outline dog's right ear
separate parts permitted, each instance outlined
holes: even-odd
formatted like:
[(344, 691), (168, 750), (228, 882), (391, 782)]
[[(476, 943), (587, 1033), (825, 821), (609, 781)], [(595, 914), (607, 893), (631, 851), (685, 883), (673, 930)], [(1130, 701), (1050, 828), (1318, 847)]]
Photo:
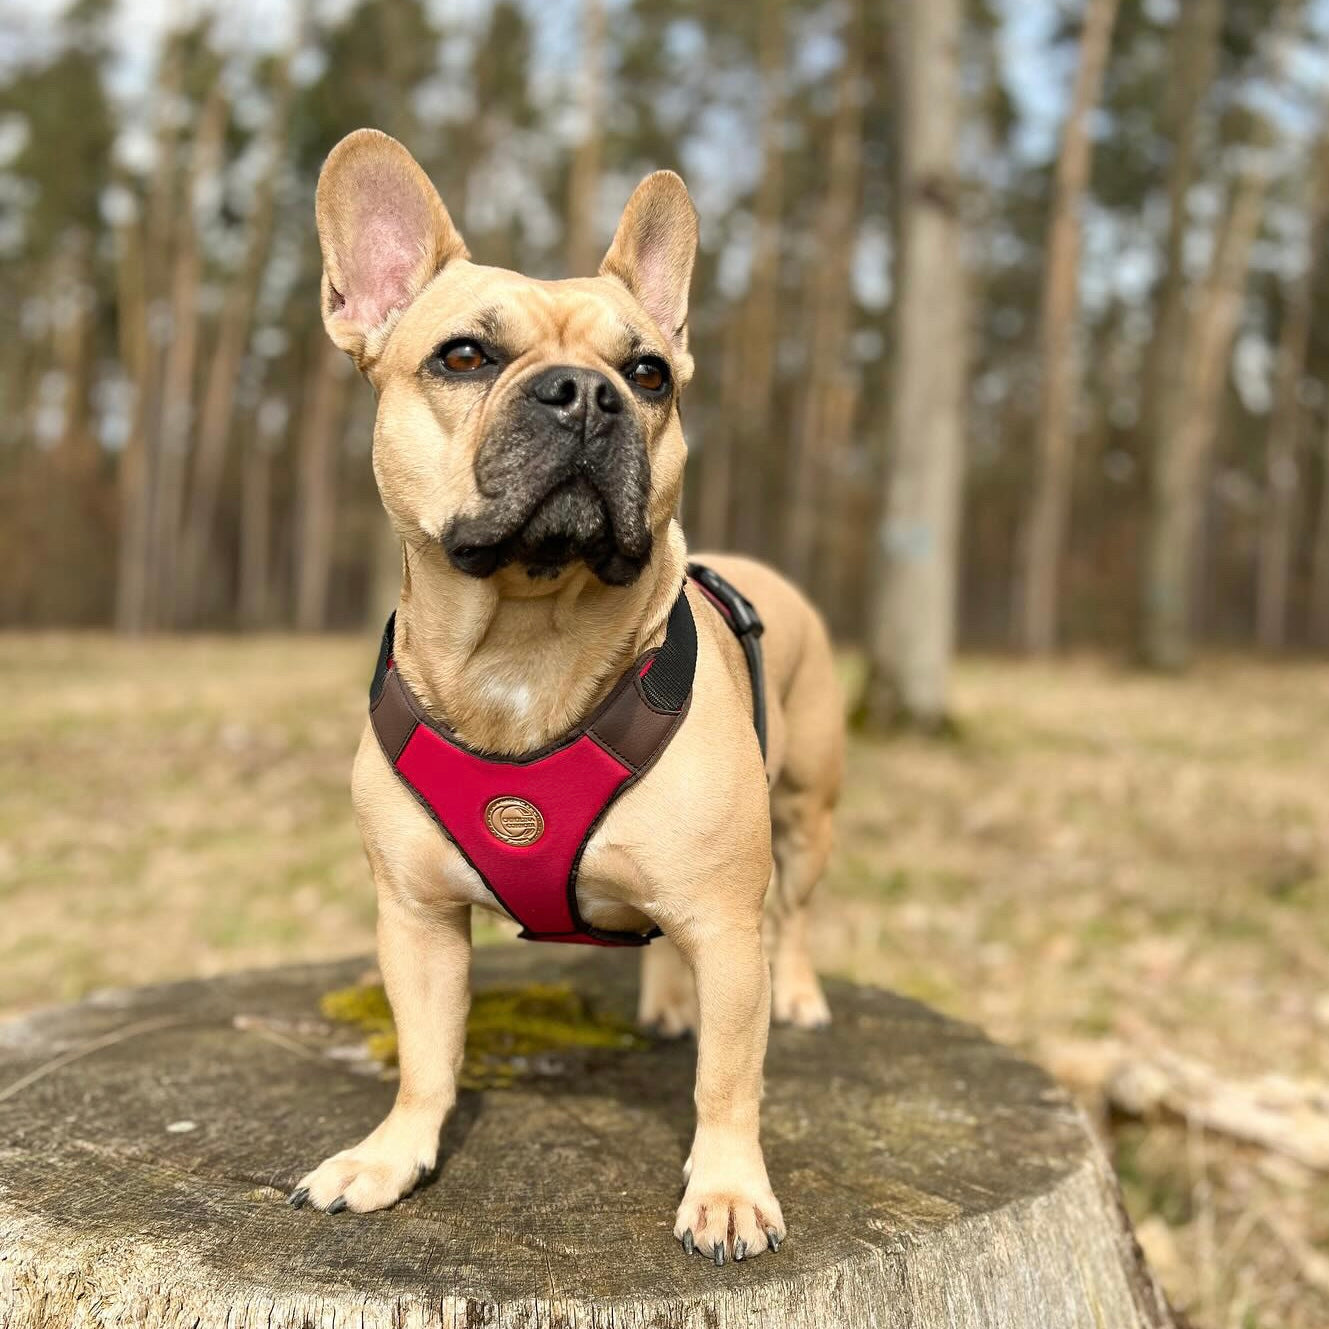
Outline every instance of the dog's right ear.
[(410, 153), (396, 140), (376, 130), (360, 129), (341, 139), (326, 159), (317, 184), (315, 212), (323, 260), (322, 311), (325, 327), (333, 342), (366, 370), (376, 359), (400, 314), (447, 262), (468, 257), (466, 247), (432, 183)]

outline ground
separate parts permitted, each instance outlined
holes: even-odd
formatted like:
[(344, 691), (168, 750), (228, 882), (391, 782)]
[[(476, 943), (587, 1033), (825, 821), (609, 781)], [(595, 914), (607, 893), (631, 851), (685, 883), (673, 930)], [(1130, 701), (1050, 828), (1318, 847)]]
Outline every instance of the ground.
[[(1119, 1050), (1180, 1052), (1234, 1078), (1272, 1072), (1329, 1083), (1329, 666), (1208, 661), (1183, 681), (1143, 677), (1098, 660), (1044, 666), (968, 659), (954, 679), (958, 738), (854, 742), (831, 879), (818, 907), (815, 945), (822, 969), (895, 987), (976, 1022), (1067, 1076), (1095, 1110), (1092, 1065)], [(169, 639), (130, 643), (97, 636), (0, 636), (0, 671), (10, 703), (0, 715), (0, 1013), (79, 996), (93, 988), (372, 949), (374, 904), (348, 810), (347, 780), (376, 643), (348, 638)], [(1329, 1180), (1277, 1156), (1167, 1122), (1101, 1122), (1141, 1234), (1173, 1298), (1204, 1329), (1322, 1329), (1329, 1320)], [(481, 942), (504, 935), (498, 924), (476, 929)]]

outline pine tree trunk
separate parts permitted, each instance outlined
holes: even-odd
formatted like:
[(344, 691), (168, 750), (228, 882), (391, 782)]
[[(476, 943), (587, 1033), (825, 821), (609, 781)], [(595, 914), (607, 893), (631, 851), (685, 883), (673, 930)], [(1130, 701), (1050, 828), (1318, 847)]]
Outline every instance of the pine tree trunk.
[(960, 0), (936, 0), (898, 10), (905, 40), (901, 66), (905, 103), (901, 184), (902, 249), (897, 269), (897, 346), (891, 414), (891, 454), (886, 472), (879, 575), (874, 579), (869, 610), (869, 676), (863, 709), (865, 722), (880, 729), (902, 721), (931, 728), (945, 724), (955, 628), (958, 524), (962, 486), (967, 386), (967, 328), (965, 259), (955, 158), (961, 110), (959, 47), (962, 19)]
[(1329, 650), (1329, 419), (1327, 419), (1321, 437), (1321, 481), (1319, 503), (1313, 539), (1311, 584), (1310, 629), (1311, 641), (1317, 648)]
[(15, 383), (31, 388), (31, 408), (13, 412), (20, 430), (40, 441), (39, 449), (18, 453), (24, 463), (0, 480), (0, 490), (7, 490), (21, 474), (31, 487), (31, 500), (17, 499), (33, 534), (20, 536), (23, 558), (9, 561), (6, 571), (11, 586), (33, 607), (23, 616), (64, 623), (96, 621), (103, 609), (102, 533), (96, 520), (100, 496), (100, 452), (91, 427), (91, 393), (95, 361), (95, 299), (91, 282), (92, 237), (83, 226), (66, 227), (35, 284), (49, 292), (50, 336), (33, 345), (31, 355), (7, 353), (18, 362)]
[(1287, 641), (1287, 609), (1290, 583), (1294, 508), (1298, 471), (1297, 458), (1301, 411), (1296, 392), (1304, 367), (1311, 322), (1307, 289), (1289, 291), (1278, 349), (1275, 394), (1266, 443), (1265, 475), (1256, 582), (1256, 642), (1263, 651), (1280, 652)]
[(298, 447), (297, 532), (295, 598), (295, 626), (303, 632), (325, 629), (334, 549), (333, 540), (336, 509), (336, 468), (338, 451), (344, 429), (344, 411), (351, 370), (349, 361), (327, 338), (319, 326), (311, 334), (311, 358), (302, 400)]
[(736, 320), (736, 335), (732, 340), (736, 361), (731, 386), (723, 399), (722, 416), (731, 468), (743, 473), (747, 487), (733, 508), (733, 535), (737, 547), (751, 553), (767, 553), (768, 476), (777, 433), (774, 406), (774, 386), (779, 347), (779, 316), (782, 222), (785, 199), (784, 131), (788, 105), (786, 67), (788, 41), (785, 0), (761, 0), (759, 57), (762, 101), (760, 132), (761, 170), (754, 207), (752, 257), (748, 286)]
[[(1172, 184), (1173, 225), (1169, 236), (1169, 276), (1159, 330), (1151, 356), (1152, 371), (1146, 405), (1153, 452), (1142, 567), (1140, 657), (1147, 667), (1176, 671), (1189, 663), (1196, 586), (1201, 565), (1198, 550), (1209, 470), (1235, 331), (1241, 307), (1250, 253), (1260, 229), (1269, 181), (1266, 161), (1271, 127), (1267, 119), (1259, 122), (1253, 143), (1254, 157), (1233, 181), (1207, 274), (1192, 298), (1187, 299), (1180, 266), (1186, 224), (1184, 199), (1191, 180), (1199, 104), (1215, 63), (1219, 16), (1200, 5), (1183, 9), (1178, 31), (1178, 128), (1181, 141)], [(1284, 77), (1294, 6), (1290, 0), (1278, 0), (1271, 40), (1271, 74), (1276, 80)]]
[[(735, 456), (739, 439), (737, 422), (722, 410), (718, 417), (708, 416), (702, 437), (689, 437), (689, 447), (697, 446), (697, 489), (692, 509), (698, 545), (704, 549), (724, 549), (730, 546), (734, 523), (733, 485)], [(741, 393), (740, 380), (747, 366), (747, 354), (741, 336), (731, 336), (724, 341), (721, 385), (722, 401), (736, 401)], [(756, 498), (755, 493), (748, 495), (748, 502)]]
[(1089, 116), (1099, 97), (1119, 0), (1090, 0), (1081, 42), (1080, 61), (1057, 167), (1042, 303), (1043, 378), (1036, 441), (1035, 489), (1025, 532), (1022, 573), (1021, 634), (1024, 649), (1034, 654), (1050, 654), (1057, 642), (1059, 585), (1071, 498), (1074, 443), (1074, 405), (1077, 379), (1075, 349), (1082, 205), (1089, 178), (1091, 146), (1088, 131)]
[(1168, 181), (1169, 216), (1164, 258), (1164, 279), (1159, 300), (1155, 330), (1145, 368), (1143, 422), (1147, 437), (1153, 442), (1174, 426), (1182, 384), (1187, 285), (1184, 267), (1184, 247), (1189, 228), (1188, 199), (1196, 177), (1198, 147), (1206, 124), (1205, 103), (1217, 64), (1223, 0), (1194, 0), (1181, 8), (1172, 43), (1170, 90), (1167, 120), (1168, 138), (1173, 146)]
[[(155, 137), (155, 164), (141, 218), (136, 212), (119, 220), (117, 242), (117, 307), (121, 357), (135, 386), (133, 417), (118, 476), (120, 516), (116, 622), (120, 632), (140, 633), (158, 624), (154, 577), (155, 498), (159, 460), (161, 353), (149, 319), (152, 310), (164, 291), (163, 268), (169, 249), (175, 195), (176, 132), (172, 116), (183, 85), (183, 57), (177, 44), (171, 43), (164, 54), (157, 99)], [(127, 197), (132, 195), (127, 181), (121, 181)]]
[(205, 573), (212, 546), (236, 404), (236, 390), (251, 332), (254, 311), (271, 244), (278, 182), (284, 166), (292, 96), (288, 54), (275, 71), (274, 102), (265, 133), (267, 169), (256, 185), (245, 255), (240, 272), (230, 282), (205, 383), (185, 520), (181, 533), (180, 569), (174, 606), (175, 620), (183, 626), (196, 622), (201, 611)]
[(1234, 183), (1211, 268), (1187, 324), (1183, 389), (1170, 430), (1156, 437), (1144, 561), (1144, 617), (1142, 647), (1144, 663), (1155, 669), (1178, 670), (1188, 664), (1199, 537), (1209, 471), (1233, 341), (1242, 303), (1250, 251), (1260, 228), (1267, 182), (1263, 167), (1248, 168)]
[(228, 104), (219, 80), (214, 86), (201, 113), (175, 224), (169, 301), (171, 334), (164, 358), (152, 536), (154, 597), (160, 620), (172, 619), (176, 594), (186, 477), (192, 432), (197, 357), (200, 335), (199, 293), (201, 265), (195, 203), (200, 183), (220, 169), (228, 117)]
[(271, 613), (270, 606), (272, 495), (272, 441), (255, 433), (246, 442), (243, 464), (238, 591), (239, 620), (247, 628), (261, 628), (269, 625)]
[(162, 322), (161, 311), (172, 311), (176, 274), (182, 263), (181, 250), (194, 242), (187, 176), (181, 173), (182, 134), (178, 120), (180, 99), (184, 96), (187, 54), (183, 40), (177, 35), (170, 40), (157, 107), (156, 160), (145, 206), (144, 276), (147, 325), (147, 371), (145, 377), (144, 405), (147, 463), (146, 619), (148, 627), (161, 628), (169, 618), (169, 605), (162, 600), (163, 561), (174, 556), (174, 545), (163, 519), (164, 503), (169, 501), (170, 463), (166, 459), (174, 329)]
[(860, 396), (860, 375), (843, 368), (828, 385), (824, 421), (830, 463), (826, 509), (833, 519), (822, 530), (819, 564), (813, 583), (819, 601), (834, 633), (851, 635), (861, 628), (860, 603), (849, 603), (859, 554), (857, 545), (862, 529), (854, 520), (857, 490), (862, 480), (862, 459), (855, 442), (855, 428)]
[(825, 580), (814, 575), (826, 532), (825, 515), (837, 522), (835, 468), (846, 465), (849, 425), (844, 407), (853, 390), (849, 379), (847, 337), (852, 298), (852, 257), (860, 191), (862, 108), (860, 14), (857, 4), (851, 9), (844, 33), (845, 56), (837, 73), (836, 108), (829, 136), (827, 178), (815, 225), (813, 259), (808, 268), (805, 326), (812, 351), (795, 428), (785, 567), (809, 591)]
[[(1167, 121), (1173, 152), (1168, 179), (1169, 217), (1164, 260), (1164, 279), (1145, 369), (1142, 427), (1152, 451), (1149, 482), (1154, 486), (1167, 443), (1179, 425), (1183, 393), (1187, 328), (1187, 284), (1184, 266), (1184, 247), (1189, 228), (1188, 198), (1196, 177), (1198, 148), (1206, 122), (1205, 103), (1216, 70), (1223, 0), (1195, 0), (1181, 8), (1172, 41), (1170, 96)], [(1140, 605), (1141, 657), (1147, 660), (1151, 651), (1145, 639), (1153, 613), (1150, 606), (1155, 595), (1147, 565), (1142, 563)]]
[(97, 464), (98, 448), (90, 427), (90, 404), (94, 359), (95, 294), (92, 285), (92, 238), (85, 229), (76, 227), (64, 239), (59, 275), (54, 285), (57, 300), (64, 305), (63, 317), (58, 320), (53, 347), (54, 359), (64, 380), (62, 429), (57, 449), (65, 473), (74, 485), (84, 485)]
[[(406, 553), (404, 542), (375, 496), (376, 511), (372, 514), (368, 555), (369, 583), (366, 597), (367, 627), (376, 637), (383, 629), (387, 616), (396, 610), (401, 595)], [(447, 188), (445, 197), (452, 216), (460, 220), (466, 217), (471, 172), (485, 151), (483, 136), (462, 136), (460, 141), (450, 143), (441, 163)], [(390, 80), (395, 85), (403, 85), (408, 77), (402, 12), (396, 3), (384, 3), (377, 6)], [(397, 98), (381, 108), (385, 129), (406, 144), (411, 144), (417, 136), (417, 118), (410, 98)], [(372, 436), (374, 412), (370, 409), (366, 426)], [(474, 78), (478, 69), (473, 61), (471, 73)], [(359, 428), (358, 420), (353, 419), (350, 428)]]
[(1324, 130), (1318, 147), (1310, 207), (1306, 264), (1301, 276), (1287, 285), (1277, 360), (1276, 391), (1266, 444), (1266, 481), (1261, 522), (1257, 584), (1256, 637), (1261, 648), (1275, 653), (1286, 645), (1289, 592), (1292, 568), (1294, 508), (1298, 475), (1299, 434), (1302, 414), (1297, 391), (1306, 366), (1312, 323), (1312, 297), (1329, 205), (1329, 129)]
[(125, 219), (115, 227), (116, 269), (116, 309), (120, 359), (132, 383), (134, 395), (129, 432), (119, 460), (117, 479), (119, 511), (115, 621), (118, 632), (136, 635), (147, 628), (147, 581), (150, 508), (148, 502), (149, 463), (146, 434), (146, 404), (149, 356), (142, 234), (137, 219)]
[(605, 13), (603, 0), (581, 0), (582, 20), (581, 47), (581, 67), (579, 85), (580, 136), (574, 152), (569, 184), (566, 259), (568, 277), (590, 276), (596, 271), (600, 255), (595, 227), (603, 131), (602, 99), (604, 80)]

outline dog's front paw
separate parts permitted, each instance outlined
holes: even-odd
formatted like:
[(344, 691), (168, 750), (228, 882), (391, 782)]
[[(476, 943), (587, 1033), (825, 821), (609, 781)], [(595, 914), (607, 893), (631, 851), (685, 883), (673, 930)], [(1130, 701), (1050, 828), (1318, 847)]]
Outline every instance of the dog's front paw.
[(777, 1251), (785, 1236), (785, 1226), (779, 1203), (768, 1188), (712, 1190), (691, 1183), (678, 1210), (674, 1232), (687, 1254), (698, 1252), (722, 1266), (727, 1260), (743, 1261), (769, 1250)]
[(438, 1127), (427, 1122), (394, 1119), (390, 1115), (374, 1132), (354, 1148), (335, 1154), (301, 1179), (288, 1200), (297, 1209), (307, 1204), (334, 1214), (346, 1210), (363, 1213), (390, 1207), (420, 1184), (435, 1167), (438, 1143)]

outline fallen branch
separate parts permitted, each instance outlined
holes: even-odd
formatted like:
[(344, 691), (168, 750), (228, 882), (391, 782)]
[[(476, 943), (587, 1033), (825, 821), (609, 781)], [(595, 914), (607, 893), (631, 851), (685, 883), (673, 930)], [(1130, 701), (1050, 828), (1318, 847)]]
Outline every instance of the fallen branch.
[(1271, 1211), (1262, 1216), (1263, 1222), (1284, 1247), (1291, 1259), (1297, 1264), (1299, 1272), (1304, 1281), (1329, 1296), (1329, 1258), (1314, 1249), (1285, 1218)]
[(1329, 1085), (1272, 1074), (1244, 1080), (1226, 1079), (1204, 1064), (1169, 1051), (1136, 1054), (1112, 1042), (1094, 1045), (1066, 1044), (1049, 1049), (1045, 1061), (1056, 1076), (1078, 1088), (1099, 1092), (1110, 1109), (1131, 1117), (1145, 1118), (1169, 1115), (1183, 1119), (1187, 1124), (1283, 1155), (1313, 1169), (1329, 1172)]

